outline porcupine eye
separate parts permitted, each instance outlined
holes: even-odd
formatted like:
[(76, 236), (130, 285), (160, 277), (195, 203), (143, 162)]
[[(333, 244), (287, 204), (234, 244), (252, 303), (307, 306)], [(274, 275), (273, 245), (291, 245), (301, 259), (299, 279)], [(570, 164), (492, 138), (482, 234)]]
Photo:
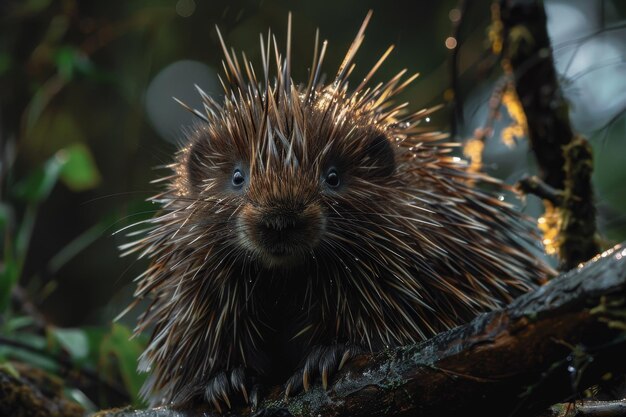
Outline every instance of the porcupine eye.
[(232, 177), (231, 182), (233, 186), (234, 187), (238, 189), (242, 187), (245, 182), (245, 177), (242, 171), (238, 168), (234, 170)]
[(334, 167), (329, 169), (324, 180), (325, 184), (330, 188), (334, 189), (340, 186), (340, 179), (336, 169)]

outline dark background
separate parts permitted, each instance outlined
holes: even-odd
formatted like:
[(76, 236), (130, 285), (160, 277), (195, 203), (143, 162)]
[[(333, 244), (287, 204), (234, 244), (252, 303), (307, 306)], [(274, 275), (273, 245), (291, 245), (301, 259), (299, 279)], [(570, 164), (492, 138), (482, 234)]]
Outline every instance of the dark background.
[[(182, 136), (179, 129), (193, 118), (171, 99), (173, 95), (194, 106), (200, 104), (193, 83), (218, 97), (222, 55), (215, 28), (218, 24), (228, 45), (246, 52), (248, 58), (259, 66), (259, 35), (272, 28), (280, 44), (285, 44), (288, 11), (293, 13), (292, 68), (294, 80), (305, 80), (312, 57), (315, 28), (329, 44), (324, 70), (333, 75), (369, 8), (375, 11), (357, 60), (354, 81), (363, 76), (391, 43), (397, 46), (373, 81), (385, 81), (403, 68), (422, 74), (402, 96), (415, 109), (449, 102), (451, 52), (444, 43), (453, 34), (455, 1), (226, 1), (172, 0), (100, 1), (0, 1), (0, 148), (2, 154), (0, 207), (7, 214), (0, 249), (5, 252), (8, 241), (25, 217), (30, 204), (19, 198), (20, 184), (62, 149), (80, 149), (88, 180), (78, 183), (62, 176), (47, 198), (34, 206), (35, 220), (19, 284), (48, 321), (64, 326), (108, 323), (128, 302), (134, 286), (131, 281), (145, 268), (145, 263), (119, 257), (118, 246), (129, 239), (113, 232), (154, 213), (155, 208), (143, 201), (159, 189), (149, 183), (161, 174), (152, 168), (170, 162)], [(626, 63), (625, 1), (551, 0), (546, 2), (557, 67), (570, 106), (573, 126), (592, 140), (597, 165), (593, 180), (597, 188), (600, 228), (608, 242), (626, 240)], [(488, 34), (491, 1), (471, 1), (456, 38), (460, 45), (458, 98), (463, 105), (463, 120), (456, 120), (455, 140), (465, 140), (486, 122), (488, 98), (503, 74), (498, 64), (490, 63)], [(485, 154), (485, 171), (513, 183), (534, 167), (524, 139), (513, 149), (499, 143), (499, 132), (511, 122), (504, 108)], [(432, 125), (449, 131), (453, 118), (449, 106), (434, 115)], [(537, 216), (538, 203), (530, 197), (523, 209)]]

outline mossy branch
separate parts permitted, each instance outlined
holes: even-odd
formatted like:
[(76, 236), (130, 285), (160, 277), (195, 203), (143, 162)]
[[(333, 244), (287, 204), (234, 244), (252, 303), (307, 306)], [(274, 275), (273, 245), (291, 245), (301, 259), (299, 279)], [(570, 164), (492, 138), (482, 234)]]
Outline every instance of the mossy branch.
[[(338, 374), (330, 390), (324, 391), (319, 385), (285, 403), (277, 386), (263, 404), (262, 416), (393, 416), (416, 415), (441, 416), (453, 415), (510, 416), (532, 415), (546, 409), (552, 404), (573, 399), (587, 387), (626, 372), (623, 354), (626, 344), (626, 246), (618, 246), (582, 267), (572, 270), (533, 292), (521, 296), (504, 309), (484, 314), (465, 325), (443, 333), (422, 343), (358, 357), (347, 369)], [(102, 412), (97, 417), (185, 417), (214, 415), (206, 409), (181, 411), (167, 408), (153, 410)], [(250, 414), (249, 410), (239, 410), (233, 416)]]

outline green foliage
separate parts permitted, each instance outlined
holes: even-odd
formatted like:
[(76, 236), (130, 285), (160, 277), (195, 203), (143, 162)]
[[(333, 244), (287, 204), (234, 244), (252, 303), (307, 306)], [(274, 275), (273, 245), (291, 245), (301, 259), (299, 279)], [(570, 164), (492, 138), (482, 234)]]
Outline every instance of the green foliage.
[(62, 151), (65, 161), (60, 173), (62, 181), (73, 191), (85, 191), (96, 187), (100, 183), (101, 178), (92, 155), (88, 148), (83, 144), (78, 143), (70, 146)]
[[(80, 374), (87, 372), (91, 375), (97, 375), (105, 383), (114, 385), (121, 379), (134, 407), (144, 405), (139, 398), (139, 391), (145, 378), (144, 374), (138, 374), (136, 370), (137, 361), (145, 343), (141, 338), (131, 338), (131, 331), (123, 325), (116, 323), (109, 327), (61, 328), (53, 326), (47, 326), (42, 334), (34, 333), (32, 327), (34, 323), (32, 318), (27, 316), (15, 316), (7, 320), (0, 332), (0, 366), (11, 367), (9, 360), (21, 361), (52, 373), (63, 375), (70, 371)], [(81, 403), (87, 410), (96, 411), (99, 407), (94, 407), (95, 398), (90, 399), (79, 389), (68, 386), (71, 396)]]
[[(3, 92), (23, 92), (19, 83), (1, 88), (0, 97), (5, 102), (24, 103), (19, 124), (10, 119), (0, 130), (0, 288), (0, 367), (11, 369), (11, 361), (21, 361), (49, 372), (65, 376), (70, 374), (81, 375), (72, 387), (72, 380), (68, 378), (66, 390), (69, 396), (91, 411), (110, 405), (108, 399), (118, 380), (123, 381), (125, 392), (116, 390), (117, 402), (125, 395), (138, 405), (137, 395), (142, 379), (135, 371), (138, 356), (142, 350), (141, 339), (128, 340), (131, 331), (119, 323), (113, 326), (64, 328), (52, 325), (42, 316), (29, 315), (34, 305), (24, 309), (22, 297), (31, 297), (36, 293), (26, 292), (26, 285), (37, 285), (38, 277), (25, 275), (34, 273), (29, 261), (33, 241), (47, 238), (37, 232), (36, 227), (45, 207), (53, 200), (60, 183), (71, 193), (84, 193), (101, 186), (102, 178), (81, 121), (81, 111), (55, 109), (53, 103), (55, 98), (79, 78), (89, 78), (97, 82), (110, 80), (106, 72), (96, 67), (78, 44), (63, 42), (70, 20), (62, 11), (50, 20), (49, 25), (35, 49), (19, 56), (32, 56), (31, 75), (48, 73), (47, 77), (29, 81), (25, 96), (6, 97)], [(49, 260), (47, 268), (53, 276), (36, 294), (40, 296), (57, 286), (62, 277), (56, 275), (64, 265), (94, 243), (115, 220), (106, 215), (102, 220), (78, 233)], [(16, 22), (34, 18), (55, 8), (50, 0), (30, 0), (14, 6), (11, 11)], [(0, 53), (0, 75), (11, 74), (15, 77), (21, 75), (19, 68), (27, 65), (3, 49)], [(18, 168), (24, 157), (32, 161), (44, 159), (26, 170)], [(8, 132), (18, 132), (18, 147), (13, 148), (13, 137), (7, 142)], [(54, 213), (58, 222), (67, 222), (68, 218), (61, 213)], [(79, 384), (86, 379), (101, 379), (85, 386)], [(5, 20), (3, 25), (8, 28), (11, 20)], [(10, 45), (10, 33), (4, 46)], [(101, 387), (95, 393), (90, 386)], [(15, 148), (19, 151), (15, 158), (12, 152)], [(17, 289), (21, 295), (16, 299)]]
[(12, 289), (17, 282), (19, 274), (18, 266), (14, 259), (12, 259), (7, 256), (0, 267), (0, 311), (5, 311), (9, 304)]
[(74, 362), (79, 365), (87, 359), (90, 347), (88, 338), (84, 331), (80, 329), (62, 328), (49, 328), (49, 333), (64, 351), (68, 353)]
[(11, 213), (10, 208), (7, 204), (0, 203), (0, 232), (4, 231), (9, 221)]
[(52, 0), (26, 0), (26, 1), (19, 3), (17, 8), (16, 13), (23, 14), (36, 13), (42, 11), (49, 6)]
[[(137, 372), (137, 361), (139, 356), (143, 350), (144, 343), (138, 339), (134, 339), (130, 330), (124, 326), (114, 322), (110, 332), (103, 337), (100, 346), (100, 359), (101, 363), (108, 360), (113, 356), (119, 365), (117, 371), (120, 373), (125, 386), (133, 399), (133, 405), (138, 406), (142, 405), (139, 395), (140, 390), (145, 380), (146, 374)], [(102, 368), (107, 368), (103, 365)]]
[(4, 73), (8, 71), (12, 64), (12, 59), (10, 55), (1, 51), (0, 52), (0, 76), (4, 74)]
[[(38, 212), (40, 208), (52, 195), (60, 180), (72, 191), (81, 192), (95, 188), (100, 184), (101, 176), (89, 149), (84, 143), (75, 143), (57, 151), (42, 165), (15, 184), (0, 184), (9, 189), (14, 200), (0, 203), (0, 230), (4, 236), (3, 252), (0, 264), (0, 314), (2, 318), (0, 333), (0, 366), (11, 367), (9, 360), (22, 361), (52, 373), (97, 369), (112, 385), (120, 375), (134, 405), (139, 405), (138, 393), (144, 377), (136, 373), (136, 364), (143, 345), (139, 339), (130, 340), (131, 331), (117, 323), (111, 329), (101, 328), (92, 329), (72, 328), (62, 328), (39, 323), (32, 317), (13, 310), (11, 303), (12, 295), (22, 276)], [(66, 262), (88, 246), (104, 231), (103, 223), (99, 223), (78, 236), (50, 260), (50, 269), (55, 272)], [(95, 411), (99, 408), (78, 388), (68, 387), (67, 393), (88, 410)], [(22, 211), (22, 215), (15, 219), (13, 213)]]
[(75, 73), (87, 73), (93, 69), (93, 66), (81, 50), (70, 45), (60, 47), (56, 52), (54, 61), (56, 62), (58, 72), (61, 78), (65, 80), (70, 80), (74, 77)]
[(19, 199), (31, 204), (37, 204), (45, 200), (49, 196), (57, 182), (60, 173), (67, 159), (60, 151), (47, 161), (44, 166), (37, 169), (25, 179), (16, 186), (15, 193)]
[(14, 194), (19, 201), (26, 203), (24, 214), (21, 222), (17, 227), (17, 234), (12, 242), (8, 227), (9, 214), (11, 210), (9, 205), (5, 204), (0, 205), (0, 230), (4, 229), (7, 239), (3, 256), (3, 261), (0, 267), (0, 312), (7, 309), (13, 287), (18, 281), (25, 260), (39, 205), (48, 198), (60, 177), (72, 190), (81, 191), (95, 187), (100, 182), (100, 176), (88, 149), (83, 144), (77, 144), (65, 149), (60, 150), (41, 167), (36, 170), (15, 186)]

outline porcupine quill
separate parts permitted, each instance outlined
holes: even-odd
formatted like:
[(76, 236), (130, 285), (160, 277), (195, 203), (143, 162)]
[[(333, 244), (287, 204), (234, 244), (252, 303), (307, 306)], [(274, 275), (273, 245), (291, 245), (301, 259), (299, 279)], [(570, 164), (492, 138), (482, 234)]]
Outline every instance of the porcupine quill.
[(394, 47), (390, 47), (354, 90), (347, 87), (356, 53), (362, 43), (371, 12), (366, 17), (335, 76), (327, 85), (320, 75), (328, 42), (320, 43), (317, 31), (310, 75), (305, 85), (291, 81), (291, 15), (289, 19), (286, 56), (282, 56), (274, 36), (261, 37), (262, 72), (258, 76), (251, 62), (229, 51), (218, 31), (224, 55), (224, 100), (221, 104), (198, 88), (204, 104), (204, 112), (187, 107), (199, 120), (187, 133), (188, 140), (170, 166), (171, 174), (161, 179), (166, 189), (150, 199), (162, 207), (158, 216), (139, 223), (141, 238), (123, 246), (124, 255), (133, 253), (152, 262), (137, 280), (136, 301), (146, 298), (153, 300), (138, 320), (137, 333), (151, 331), (151, 339), (140, 360), (140, 370), (151, 372), (142, 393), (152, 404), (208, 402), (220, 411), (240, 401), (256, 406), (263, 385), (283, 383), (288, 396), (320, 380), (325, 389), (334, 372), (356, 353), (417, 342), (499, 306), (535, 286), (549, 274), (549, 268), (527, 248), (538, 245), (532, 225), (505, 202), (475, 186), (483, 182), (502, 191), (506, 186), (486, 175), (468, 172), (466, 163), (452, 155), (455, 145), (444, 141), (446, 135), (431, 131), (421, 123), (434, 109), (409, 112), (405, 104), (395, 105), (392, 100), (418, 75), (405, 78), (405, 69), (385, 83), (370, 86), (370, 80)]

